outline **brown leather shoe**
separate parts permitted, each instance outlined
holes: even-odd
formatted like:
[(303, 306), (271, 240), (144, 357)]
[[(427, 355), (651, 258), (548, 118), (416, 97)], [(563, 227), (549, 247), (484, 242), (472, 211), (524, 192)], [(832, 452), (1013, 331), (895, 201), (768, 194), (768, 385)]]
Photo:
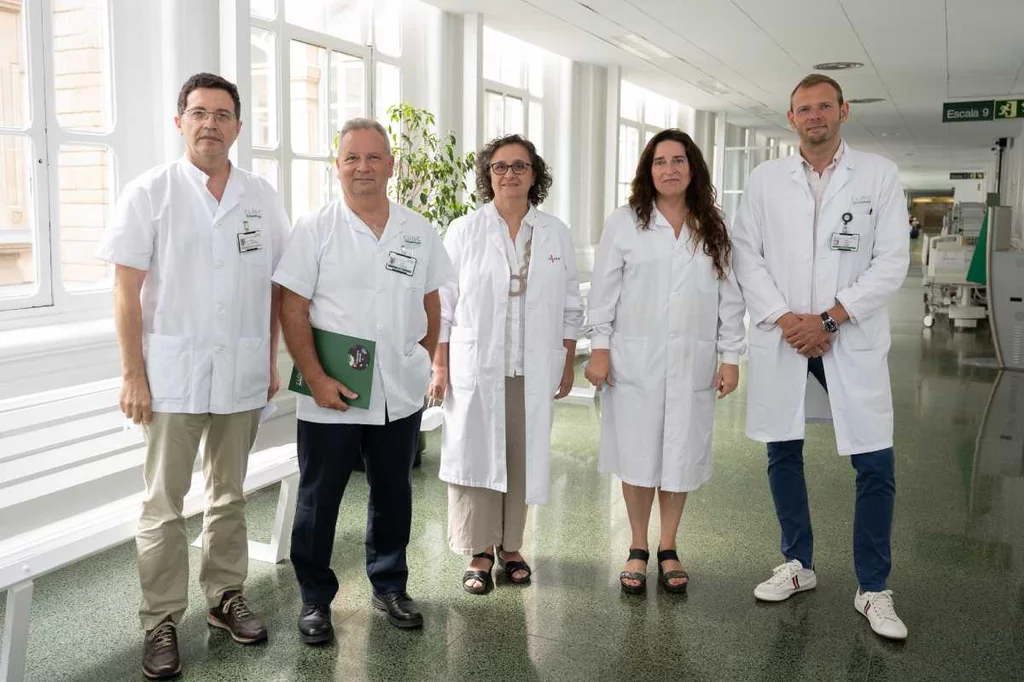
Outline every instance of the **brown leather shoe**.
[(267, 641), (267, 630), (261, 618), (250, 610), (242, 594), (237, 591), (229, 591), (224, 594), (220, 605), (209, 610), (207, 620), (210, 625), (227, 631), (236, 642), (247, 644), (252, 644)]
[(173, 678), (180, 674), (181, 668), (175, 623), (168, 617), (155, 628), (146, 633), (144, 642), (143, 671), (145, 677), (156, 680)]

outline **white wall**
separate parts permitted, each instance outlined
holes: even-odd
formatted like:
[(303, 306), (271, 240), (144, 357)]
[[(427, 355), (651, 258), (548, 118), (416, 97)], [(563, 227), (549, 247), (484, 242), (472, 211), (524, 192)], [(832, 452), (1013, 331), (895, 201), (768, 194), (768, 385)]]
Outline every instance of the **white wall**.
[(1013, 239), (1018, 249), (1024, 250), (1024, 132), (1013, 141), (1013, 147), (1006, 152), (1004, 156), (1001, 184), (1001, 204), (1013, 207)]
[(959, 202), (985, 202), (988, 189), (987, 173), (985, 179), (977, 179), (949, 180), (948, 185), (954, 189), (954, 199)]

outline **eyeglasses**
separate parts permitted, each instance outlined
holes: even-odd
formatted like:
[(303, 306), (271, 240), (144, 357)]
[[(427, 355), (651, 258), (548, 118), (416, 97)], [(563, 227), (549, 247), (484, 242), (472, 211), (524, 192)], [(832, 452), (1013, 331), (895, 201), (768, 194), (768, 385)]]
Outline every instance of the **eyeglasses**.
[(219, 110), (212, 112), (197, 108), (185, 111), (184, 114), (189, 120), (195, 123), (203, 123), (212, 116), (216, 123), (222, 125), (230, 123), (236, 119), (236, 114), (223, 110)]
[(510, 168), (515, 175), (523, 175), (531, 168), (532, 164), (518, 160), (510, 164), (503, 162), (497, 162), (489, 164), (488, 169), (492, 172), (498, 175), (505, 175)]

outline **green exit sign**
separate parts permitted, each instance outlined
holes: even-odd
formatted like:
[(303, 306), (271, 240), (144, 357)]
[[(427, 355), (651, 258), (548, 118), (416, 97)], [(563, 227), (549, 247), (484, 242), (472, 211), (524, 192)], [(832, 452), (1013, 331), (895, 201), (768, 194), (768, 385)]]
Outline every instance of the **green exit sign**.
[(1009, 100), (991, 100), (960, 102), (946, 102), (943, 106), (943, 122), (988, 121), (1004, 119), (1011, 119), (1024, 118), (1024, 99), (1011, 99)]
[(1024, 118), (1024, 100), (995, 100), (994, 105), (995, 119), (1009, 119)]

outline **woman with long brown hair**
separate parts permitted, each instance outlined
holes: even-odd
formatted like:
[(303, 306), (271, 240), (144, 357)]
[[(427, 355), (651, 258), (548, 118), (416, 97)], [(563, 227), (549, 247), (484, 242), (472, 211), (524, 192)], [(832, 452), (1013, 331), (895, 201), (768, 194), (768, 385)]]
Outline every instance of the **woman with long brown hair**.
[(646, 146), (638, 162), (629, 204), (614, 211), (606, 221), (592, 274), (587, 323), (592, 350), (585, 376), (602, 392), (600, 470), (620, 477), (632, 534), (629, 557), (619, 581), (624, 592), (633, 594), (645, 591), (649, 523), (653, 501), (657, 493), (661, 521), (658, 557), (660, 584), (669, 592), (684, 592), (690, 579), (679, 560), (675, 540), (687, 495), (708, 481), (711, 475), (711, 441), (716, 391), (720, 399), (733, 391), (738, 383), (738, 358), (744, 350), (743, 300), (731, 267), (731, 244), (702, 153), (690, 137), (675, 128), (657, 133)]

